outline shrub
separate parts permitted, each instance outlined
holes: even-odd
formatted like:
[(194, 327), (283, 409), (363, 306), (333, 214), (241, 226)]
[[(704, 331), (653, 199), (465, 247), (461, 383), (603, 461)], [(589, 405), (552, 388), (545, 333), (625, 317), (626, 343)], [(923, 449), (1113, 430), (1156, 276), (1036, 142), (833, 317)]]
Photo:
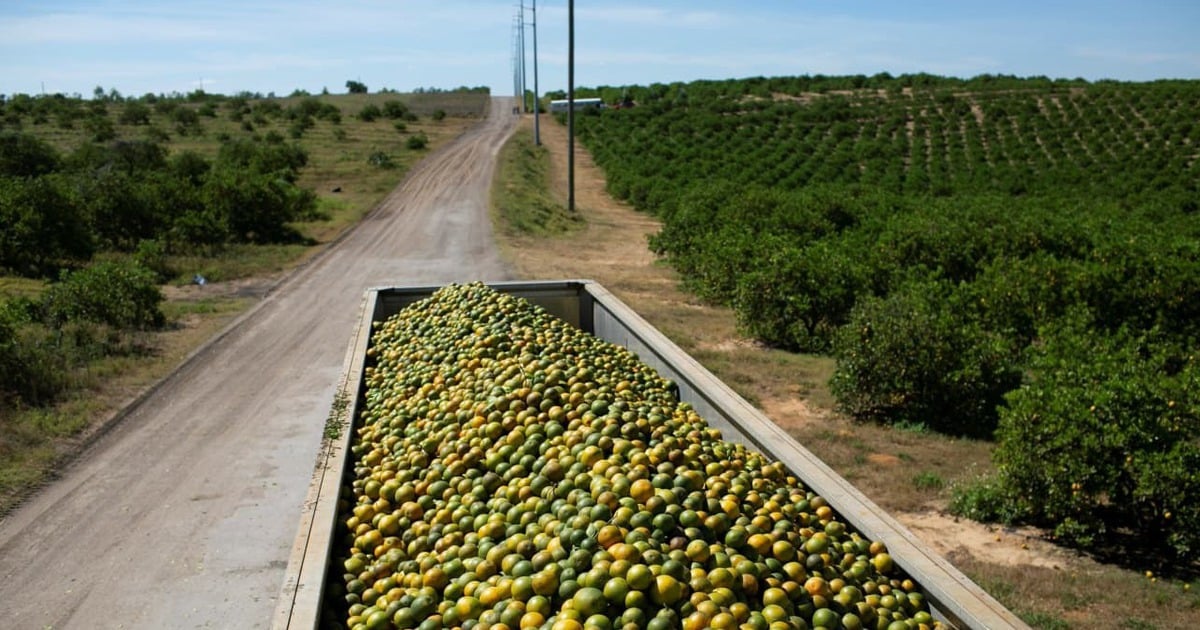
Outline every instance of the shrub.
[(1053, 528), (1064, 541), (1087, 547), (1113, 534), (1133, 534), (1142, 546), (1158, 547), (1181, 556), (1200, 550), (1200, 446), (1194, 438), (1200, 431), (1200, 365), (1194, 352), (1161, 339), (1155, 331), (1137, 334), (1124, 327), (1110, 335), (1096, 330), (1088, 312), (1076, 308), (1062, 320), (1042, 330), (1041, 339), (1031, 348), (1029, 383), (1009, 395), (996, 434), (999, 443), (994, 457), (1007, 492), (1008, 508), (1035, 523)]
[(441, 121), (445, 119), (447, 114), (443, 109), (436, 109), (431, 116), (434, 121)]
[(378, 106), (372, 103), (366, 105), (359, 111), (358, 116), (359, 119), (364, 122), (371, 122), (382, 116), (382, 112)]
[(94, 235), (90, 231), (81, 205), (70, 195), (64, 192), (59, 175), (49, 175), (30, 179), (13, 178), (0, 176), (0, 225), (5, 226), (0, 232), (0, 266), (27, 275), (39, 275), (53, 270), (57, 265), (88, 260), (95, 249)]
[(398, 120), (405, 119), (410, 113), (409, 107), (399, 100), (389, 100), (384, 103), (382, 110), (382, 114), (389, 119)]
[(44, 330), (32, 325), (26, 313), (28, 309), (17, 300), (0, 304), (0, 401), (8, 404), (11, 397), (32, 406), (51, 402), (67, 385), (66, 361), (62, 353), (53, 347), (52, 338)]
[(944, 281), (911, 282), (886, 298), (872, 297), (860, 300), (835, 338), (833, 352), (838, 364), (830, 384), (840, 409), (858, 419), (897, 423), (925, 424), (933, 429), (953, 434), (990, 437), (997, 423), (997, 408), (1003, 401), (1003, 395), (1020, 383), (1016, 354), (1008, 341), (985, 330), (964, 315), (964, 309), (955, 307), (956, 297)]
[(130, 101), (125, 103), (118, 120), (121, 124), (128, 125), (150, 125), (151, 111), (150, 107), (138, 101)]
[(828, 351), (835, 332), (846, 320), (859, 295), (866, 289), (866, 275), (862, 265), (826, 239), (803, 249), (791, 249), (766, 246), (770, 250), (753, 269), (741, 275), (734, 304), (739, 322), (748, 334), (774, 345), (800, 351), (819, 352)]
[(395, 164), (390, 155), (382, 151), (375, 151), (369, 155), (367, 162), (373, 166), (386, 169), (394, 168)]
[(315, 194), (308, 190), (299, 188), (285, 179), (271, 174), (225, 167), (214, 170), (206, 179), (202, 192), (205, 208), (226, 227), (231, 238), (238, 241), (258, 243), (281, 242), (295, 242), (299, 235), (288, 223), (308, 217), (316, 207)]
[(0, 174), (21, 177), (32, 177), (50, 173), (58, 169), (61, 161), (58, 152), (50, 144), (31, 134), (12, 132), (0, 133)]
[(164, 282), (175, 274), (169, 264), (166, 249), (161, 241), (154, 239), (148, 239), (139, 242), (133, 256), (134, 262), (155, 274), (156, 281)]
[(148, 329), (161, 327), (166, 320), (159, 306), (164, 299), (158, 287), (153, 273), (135, 262), (119, 262), (109, 261), (95, 264), (75, 272), (63, 272), (58, 282), (52, 285), (43, 296), (41, 304), (45, 321), (58, 329), (71, 322), (89, 322), (108, 325), (120, 329)]
[(265, 143), (246, 139), (233, 140), (222, 144), (216, 162), (216, 167), (222, 167), (279, 177), (289, 182), (294, 182), (300, 169), (307, 165), (308, 154), (300, 145), (284, 143), (282, 137), (269, 137)]
[(406, 142), (406, 147), (411, 150), (420, 150), (426, 148), (428, 144), (428, 139), (424, 133), (419, 133), (409, 136)]

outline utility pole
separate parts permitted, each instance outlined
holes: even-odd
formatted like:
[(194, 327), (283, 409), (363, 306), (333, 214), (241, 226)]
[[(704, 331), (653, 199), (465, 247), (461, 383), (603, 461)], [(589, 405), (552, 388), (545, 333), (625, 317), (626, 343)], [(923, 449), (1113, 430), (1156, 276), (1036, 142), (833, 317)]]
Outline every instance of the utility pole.
[(515, 38), (515, 25), (512, 34), (513, 40), (511, 45), (510, 52), (511, 53), (510, 60), (512, 65), (513, 77), (513, 93), (516, 94), (518, 88), (517, 87), (516, 53)]
[(568, 213), (575, 214), (575, 184), (574, 161), (574, 146), (575, 142), (574, 133), (575, 100), (574, 93), (574, 0), (568, 0), (568, 133)]
[[(521, 87), (520, 67), (519, 58), (519, 50), (518, 23), (514, 16), (513, 33), (513, 49), (512, 64), (513, 62), (514, 97), (520, 93)], [(514, 113), (520, 112), (519, 109), (514, 108)]]
[(519, 7), (519, 16), (518, 20), (519, 26), (518, 36), (520, 53), (520, 89), (521, 109), (522, 113), (527, 113), (526, 92), (525, 44), (524, 5), (523, 0), (521, 0)]
[(533, 99), (534, 117), (534, 126), (535, 146), (541, 146), (540, 137), (540, 107), (539, 102), (540, 94), (538, 84), (538, 64), (537, 31), (536, 0), (532, 0), (533, 53), (534, 91)]

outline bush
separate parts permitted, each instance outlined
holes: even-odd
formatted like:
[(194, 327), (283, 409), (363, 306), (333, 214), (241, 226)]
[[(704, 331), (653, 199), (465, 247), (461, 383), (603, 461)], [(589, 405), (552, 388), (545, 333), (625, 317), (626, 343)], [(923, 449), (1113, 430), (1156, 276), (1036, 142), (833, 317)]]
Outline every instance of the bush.
[(1008, 395), (1008, 405), (1001, 412), (994, 458), (1007, 491), (1008, 509), (1037, 524), (1051, 527), (1063, 541), (1086, 547), (1113, 535), (1132, 534), (1141, 546), (1157, 547), (1180, 556), (1200, 551), (1200, 446), (1194, 438), (1200, 431), (1200, 365), (1193, 350), (1161, 340), (1156, 332), (1134, 333), (1125, 327), (1110, 335), (1097, 331), (1088, 312), (1076, 309), (1054, 325), (1043, 329), (1040, 341), (1031, 350), (1029, 383)]
[(175, 274), (169, 264), (166, 249), (161, 241), (153, 239), (149, 239), (139, 242), (133, 256), (135, 262), (155, 275), (156, 282), (165, 282)]
[(267, 143), (246, 139), (233, 140), (222, 144), (216, 162), (216, 166), (278, 177), (290, 182), (295, 182), (300, 169), (307, 165), (308, 154), (300, 145), (284, 143), (282, 137), (276, 139), (269, 136)]
[(443, 109), (436, 109), (431, 116), (433, 121), (441, 121), (445, 119), (447, 114)]
[(406, 147), (411, 150), (418, 150), (425, 149), (428, 144), (428, 139), (424, 133), (418, 133), (407, 138)]
[(382, 151), (375, 151), (369, 155), (367, 162), (371, 165), (379, 168), (388, 169), (395, 168), (396, 165), (390, 155)]
[(403, 102), (396, 100), (389, 100), (384, 103), (382, 110), (382, 114), (389, 119), (398, 120), (407, 119), (410, 115), (410, 110)]
[(52, 339), (44, 330), (32, 325), (26, 313), (28, 309), (16, 300), (0, 304), (0, 402), (11, 404), (9, 399), (13, 398), (29, 405), (37, 405), (51, 402), (68, 385), (67, 366), (63, 354), (53, 346)]
[(58, 152), (49, 144), (34, 135), (15, 132), (0, 133), (0, 174), (19, 177), (32, 177), (51, 173), (58, 169), (61, 161)]
[(146, 125), (150, 124), (151, 110), (149, 106), (137, 101), (130, 101), (125, 103), (122, 111), (118, 118), (119, 123), (126, 125)]
[(747, 333), (770, 344), (789, 349), (812, 352), (828, 352), (835, 332), (846, 320), (860, 293), (866, 290), (866, 272), (858, 262), (826, 239), (803, 249), (789, 249), (768, 246), (772, 251), (760, 260), (753, 270), (740, 274), (735, 306), (739, 323)]
[(316, 208), (316, 196), (311, 191), (299, 188), (285, 179), (271, 174), (225, 167), (216, 169), (207, 177), (202, 192), (205, 209), (213, 213), (228, 230), (229, 236), (236, 241), (258, 243), (281, 242), (294, 242), (300, 237), (288, 223), (308, 218)]
[(0, 225), (5, 226), (0, 232), (0, 267), (7, 268), (24, 275), (40, 275), (51, 271), (61, 264), (89, 260), (95, 248), (94, 236), (89, 228), (80, 204), (63, 190), (64, 186), (57, 174), (29, 179), (23, 179), (0, 176)]
[(51, 286), (42, 297), (41, 307), (47, 324), (59, 328), (70, 322), (89, 322), (107, 325), (115, 328), (144, 330), (161, 327), (166, 321), (160, 307), (163, 297), (157, 285), (153, 272), (134, 262), (118, 262), (110, 261), (95, 264), (75, 272), (63, 272), (59, 281)]
[(1003, 395), (1017, 386), (1020, 381), (1016, 354), (1008, 341), (984, 330), (955, 306), (956, 296), (946, 283), (935, 281), (912, 282), (885, 298), (871, 297), (858, 302), (847, 324), (836, 334), (833, 351), (838, 363), (830, 384), (840, 409), (857, 419), (896, 423), (922, 424), (946, 433), (983, 437), (990, 436), (997, 425), (997, 408), (1003, 401)]
[(371, 122), (382, 116), (382, 112), (378, 106), (372, 103), (364, 106), (357, 115), (360, 120), (364, 122)]

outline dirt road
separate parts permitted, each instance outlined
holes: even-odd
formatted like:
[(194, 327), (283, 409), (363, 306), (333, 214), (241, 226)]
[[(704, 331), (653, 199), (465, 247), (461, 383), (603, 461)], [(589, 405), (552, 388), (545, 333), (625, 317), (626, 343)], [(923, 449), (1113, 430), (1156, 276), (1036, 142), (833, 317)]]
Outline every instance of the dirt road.
[(0, 523), (0, 626), (7, 628), (249, 628), (269, 625), (345, 351), (365, 289), (369, 286), (505, 279), (508, 274), (494, 248), (486, 205), (495, 155), (516, 124), (510, 99), (494, 99), (489, 118), (417, 166), (403, 185), (346, 238), (279, 286), (244, 321), (190, 362), (92, 447), (56, 481)]

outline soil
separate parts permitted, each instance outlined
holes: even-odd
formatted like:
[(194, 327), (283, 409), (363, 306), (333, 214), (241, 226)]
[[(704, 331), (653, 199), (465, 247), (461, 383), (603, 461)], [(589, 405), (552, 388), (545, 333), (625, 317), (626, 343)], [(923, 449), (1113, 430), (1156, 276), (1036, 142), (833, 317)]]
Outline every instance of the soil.
[(171, 288), (182, 296), (247, 295), (263, 298), (254, 307), (113, 422), (64, 472), (0, 522), (0, 591), (5, 627), (22, 628), (256, 628), (270, 625), (334, 393), (341, 379), (344, 353), (358, 322), (364, 292), (368, 287), (508, 279), (509, 271), (496, 252), (488, 212), (488, 198), (496, 154), (516, 125), (509, 99), (494, 99), (489, 117), (415, 167), (405, 181), (354, 229), (286, 278)]

